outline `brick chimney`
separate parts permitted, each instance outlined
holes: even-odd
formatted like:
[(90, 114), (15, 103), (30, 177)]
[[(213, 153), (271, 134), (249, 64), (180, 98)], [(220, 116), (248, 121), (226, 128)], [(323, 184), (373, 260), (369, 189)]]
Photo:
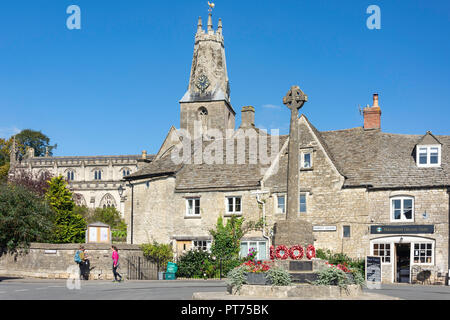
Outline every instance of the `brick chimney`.
[(373, 106), (371, 107), (367, 106), (363, 111), (364, 117), (364, 128), (365, 130), (376, 129), (381, 129), (381, 110), (378, 103), (378, 95), (376, 92), (373, 96)]
[(255, 126), (255, 110), (253, 106), (246, 106), (242, 108), (241, 115), (241, 128), (254, 128)]

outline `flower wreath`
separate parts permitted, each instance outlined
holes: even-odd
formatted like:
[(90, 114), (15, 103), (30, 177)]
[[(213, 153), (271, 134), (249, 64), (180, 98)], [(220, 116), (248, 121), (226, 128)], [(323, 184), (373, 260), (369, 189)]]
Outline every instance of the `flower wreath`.
[(275, 260), (275, 249), (273, 245), (271, 246), (270, 247), (270, 258), (271, 260)]
[[(279, 246), (278, 246), (275, 253), (276, 253), (276, 258), (279, 259), (286, 260), (289, 256), (290, 255), (289, 250), (285, 245), (281, 245)], [(279, 253), (282, 251), (284, 251), (284, 254), (282, 255)]]
[[(289, 250), (289, 254), (292, 259), (297, 260), (301, 260), (303, 258), (304, 254), (304, 249), (299, 245), (294, 245), (296, 246), (292, 246)], [(295, 253), (295, 251), (298, 251), (299, 253), (297, 256)]]
[(308, 245), (307, 249), (306, 250), (306, 256), (310, 261), (311, 259), (316, 257), (316, 253), (315, 248), (313, 245)]

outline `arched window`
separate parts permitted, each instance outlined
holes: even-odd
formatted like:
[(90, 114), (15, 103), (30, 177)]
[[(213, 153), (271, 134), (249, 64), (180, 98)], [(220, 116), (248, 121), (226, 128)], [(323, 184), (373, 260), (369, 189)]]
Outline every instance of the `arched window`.
[(102, 180), (102, 171), (99, 169), (95, 169), (94, 172), (94, 180)]
[(114, 198), (111, 194), (107, 193), (102, 199), (100, 203), (100, 207), (103, 208), (108, 208), (112, 207), (115, 208), (117, 207), (116, 202)]
[(131, 170), (128, 168), (123, 168), (122, 171), (123, 177), (129, 176), (131, 174)]
[(208, 110), (204, 107), (200, 107), (198, 110), (198, 120), (201, 124), (201, 127), (202, 133), (206, 133), (207, 132), (208, 122)]
[(67, 173), (67, 180), (70, 181), (74, 181), (74, 179), (75, 175), (73, 170), (68, 170)]

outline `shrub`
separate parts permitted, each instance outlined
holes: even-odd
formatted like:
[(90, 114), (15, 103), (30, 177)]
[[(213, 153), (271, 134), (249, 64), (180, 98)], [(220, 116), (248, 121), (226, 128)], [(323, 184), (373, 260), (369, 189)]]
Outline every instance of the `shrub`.
[(365, 271), (365, 259), (352, 259), (345, 254), (341, 253), (333, 253), (329, 250), (317, 249), (316, 253), (316, 257), (320, 259), (325, 260), (334, 265), (344, 265), (352, 269), (352, 273), (357, 272), (361, 273), (360, 274), (364, 279)]
[(195, 277), (204, 277), (205, 262), (207, 267), (209, 263), (211, 263), (212, 258), (209, 253), (205, 251), (201, 250), (189, 250), (183, 255), (178, 259), (178, 269), (177, 276), (180, 277), (194, 278)]
[(346, 273), (340, 269), (336, 267), (329, 267), (321, 270), (317, 273), (318, 275), (318, 280), (314, 281), (313, 284), (316, 285), (337, 285), (340, 287), (345, 287), (349, 284), (351, 284), (349, 278), (348, 278)]
[(246, 271), (246, 266), (245, 268), (244, 264), (233, 269), (227, 273), (227, 278), (226, 283), (232, 287), (232, 293), (234, 294), (240, 290), (242, 286), (242, 285), (246, 283), (246, 279), (245, 275)]
[(143, 252), (144, 257), (156, 263), (158, 268), (158, 271), (166, 269), (167, 263), (173, 260), (173, 252), (171, 244), (160, 244), (155, 241), (153, 244), (145, 244), (141, 245), (141, 249)]
[(287, 286), (291, 285), (292, 281), (291, 276), (288, 271), (285, 270), (280, 268), (272, 268), (267, 271), (267, 276), (270, 280), (272, 284), (272, 286)]

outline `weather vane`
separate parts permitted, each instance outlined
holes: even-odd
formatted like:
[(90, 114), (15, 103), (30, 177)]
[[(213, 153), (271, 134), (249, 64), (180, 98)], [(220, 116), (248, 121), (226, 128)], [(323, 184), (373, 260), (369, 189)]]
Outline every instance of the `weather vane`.
[(213, 10), (215, 6), (215, 4), (214, 3), (208, 1), (209, 10), (208, 10), (211, 14)]

